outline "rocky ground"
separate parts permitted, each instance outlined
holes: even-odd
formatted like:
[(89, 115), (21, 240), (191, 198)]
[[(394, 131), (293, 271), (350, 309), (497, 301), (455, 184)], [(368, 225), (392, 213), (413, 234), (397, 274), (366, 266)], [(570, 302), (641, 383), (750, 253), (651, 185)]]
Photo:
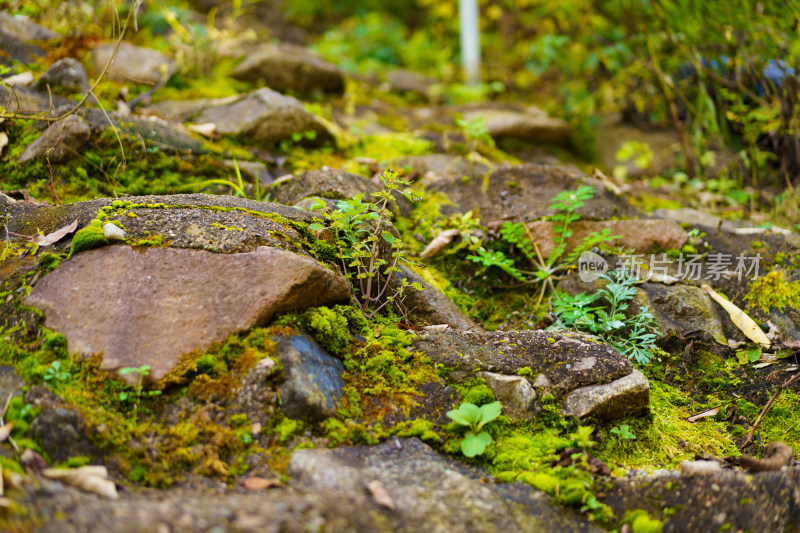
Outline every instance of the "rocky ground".
[[(176, 60), (166, 52), (122, 42), (99, 98), (77, 108), (75, 99), (108, 64), (116, 43), (100, 43), (71, 57), (52, 58), (64, 37), (30, 20), (0, 13), (0, 38), (11, 69), (0, 86), (0, 157), (2, 214), (0, 400), (7, 400), (0, 429), (1, 523), (7, 531), (585, 531), (796, 531), (800, 529), (798, 471), (792, 450), (800, 446), (800, 397), (791, 382), (800, 345), (799, 235), (794, 229), (729, 217), (680, 194), (585, 173), (569, 160), (570, 126), (525, 103), (447, 105), (436, 100), (436, 81), (406, 71), (387, 72), (382, 80), (351, 76), (303, 47), (286, 43), (249, 44), (227, 52), (229, 95), (178, 89)], [(620, 236), (613, 248), (588, 247), (612, 267), (635, 257), (646, 263), (630, 293), (631, 307), (614, 320), (651, 313), (658, 330), (647, 358), (629, 355), (615, 337), (544, 328), (557, 321), (544, 284), (513, 277), (527, 257), (500, 238), (506, 221), (519, 223), (539, 260), (559, 269), (558, 288), (571, 296), (602, 291), (605, 283), (576, 274), (577, 263), (546, 262), (581, 246), (596, 231)], [(394, 242), (404, 241), (408, 264), (374, 279), (389, 295), (407, 283), (419, 284), (373, 316), (358, 309), (359, 284), (338, 257), (356, 245), (336, 219), (337, 202), (386, 191), (379, 177), (388, 168), (401, 169), (418, 198), (385, 192), (388, 217), (360, 233), (379, 235), (370, 257), (393, 262)], [(499, 400), (504, 414), (486, 426), (491, 441), (484, 454), (468, 459), (462, 453), (463, 432), (445, 414), (464, 402), (486, 405)], [(564, 239), (553, 198), (589, 185), (594, 191), (578, 207)], [(518, 266), (502, 269), (467, 257), (501, 247)], [(754, 317), (754, 327), (713, 298), (716, 293)], [(758, 412), (779, 389), (772, 409), (759, 421)], [(691, 255), (699, 276), (686, 270)], [(754, 424), (755, 444), (745, 437)]]

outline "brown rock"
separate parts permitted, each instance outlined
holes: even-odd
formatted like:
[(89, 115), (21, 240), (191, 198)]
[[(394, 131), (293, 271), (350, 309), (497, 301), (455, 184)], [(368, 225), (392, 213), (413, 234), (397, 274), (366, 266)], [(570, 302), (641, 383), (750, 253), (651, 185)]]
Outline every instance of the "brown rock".
[(44, 309), (46, 326), (65, 334), (69, 351), (85, 354), (103, 353), (101, 368), (108, 370), (151, 365), (149, 380), (157, 381), (174, 368), (181, 356), (193, 351), (201, 351), (237, 332), (268, 322), (275, 313), (346, 301), (350, 295), (349, 285), (343, 277), (323, 267), (312, 259), (277, 248), (261, 247), (253, 252), (234, 254), (217, 254), (201, 250), (147, 248), (138, 250), (125, 246), (112, 246), (77, 254), (41, 280), (26, 300), (26, 304)]
[(583, 185), (592, 186), (596, 191), (594, 197), (576, 211), (585, 219), (610, 219), (617, 216), (634, 216), (637, 212), (625, 198), (616, 196), (599, 181), (567, 167), (541, 164), (525, 164), (500, 168), (489, 176), (488, 187), (484, 188), (483, 180), (474, 178), (466, 182), (459, 176), (440, 180), (431, 185), (429, 191), (445, 193), (454, 205), (443, 205), (441, 211), (446, 216), (480, 209), (481, 221), (510, 220), (530, 221), (554, 214), (549, 208), (555, 195), (566, 190), (574, 190)]
[[(677, 222), (670, 220), (631, 219), (627, 220), (591, 221), (577, 221), (571, 224), (570, 228), (573, 232), (572, 236), (567, 239), (567, 251), (571, 251), (579, 245), (585, 237), (594, 232), (599, 232), (608, 227), (611, 236), (619, 235), (623, 236), (614, 242), (628, 248), (632, 248), (637, 252), (644, 253), (659, 249), (681, 248), (687, 240), (687, 233)], [(552, 222), (544, 220), (529, 222), (528, 227), (541, 252), (544, 257), (549, 257), (554, 247), (555, 234)]]

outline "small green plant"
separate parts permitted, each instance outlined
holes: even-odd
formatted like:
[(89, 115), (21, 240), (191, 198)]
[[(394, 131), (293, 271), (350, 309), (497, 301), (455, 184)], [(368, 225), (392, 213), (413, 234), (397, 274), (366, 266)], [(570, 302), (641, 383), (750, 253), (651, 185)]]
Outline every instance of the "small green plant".
[(137, 374), (137, 380), (132, 394), (124, 391), (119, 393), (119, 401), (124, 402), (133, 401), (134, 406), (134, 410), (138, 410), (139, 403), (143, 397), (155, 397), (161, 394), (161, 390), (143, 391), (143, 378), (149, 374), (151, 368), (150, 365), (144, 365), (137, 368), (129, 367), (125, 367), (119, 370), (121, 376), (132, 374)]
[(64, 381), (69, 380), (71, 376), (70, 372), (61, 370), (61, 365), (60, 361), (53, 361), (50, 367), (48, 367), (45, 373), (44, 378), (45, 381)]
[(254, 200), (263, 202), (268, 201), (271, 196), (271, 191), (261, 191), (260, 183), (258, 177), (254, 178), (254, 183), (251, 191), (252, 195), (248, 195), (247, 187), (244, 181), (239, 168), (238, 162), (234, 159), (234, 166), (236, 181), (225, 179), (213, 179), (205, 180), (199, 183), (187, 185), (184, 189), (195, 190), (199, 190), (217, 185), (221, 186), (230, 187), (233, 196), (247, 198)]
[(621, 440), (635, 440), (636, 436), (631, 430), (627, 424), (620, 424), (622, 425), (612, 427), (609, 432), (615, 435)]
[[(384, 185), (382, 189), (371, 194), (375, 199), (374, 203), (364, 202), (362, 193), (349, 200), (337, 201), (337, 209), (330, 214), (330, 227), (338, 236), (338, 252), (346, 277), (350, 280), (358, 307), (366, 317), (370, 318), (391, 303), (402, 299), (405, 289), (410, 286), (421, 291), (423, 286), (415, 283), (410, 285), (404, 277), (399, 285), (392, 286), (391, 281), (395, 273), (399, 271), (398, 262), (404, 260), (403, 243), (388, 228), (388, 222), (392, 215), (389, 207), (394, 200), (393, 193), (399, 193), (412, 201), (416, 199), (410, 191), (400, 187), (411, 183), (401, 178), (397, 172), (387, 169), (380, 177)], [(391, 249), (390, 260), (385, 259), (387, 254), (381, 254), (381, 248), (387, 246)], [(309, 226), (313, 231), (323, 229), (324, 225), (316, 223)], [(325, 206), (323, 202), (318, 202), (317, 207)]]
[(491, 437), (487, 432), (481, 430), (485, 425), (500, 416), (502, 409), (500, 401), (496, 401), (479, 407), (471, 403), (464, 403), (456, 410), (447, 411), (446, 415), (459, 425), (468, 428), (461, 443), (462, 452), (467, 458), (482, 454), (492, 441)]
[(584, 202), (594, 197), (595, 189), (589, 186), (584, 186), (574, 191), (563, 191), (555, 196), (549, 208), (556, 213), (548, 218), (552, 222), (555, 234), (554, 247), (547, 259), (543, 257), (526, 224), (521, 222), (505, 222), (500, 231), (501, 238), (521, 253), (534, 270), (527, 270), (519, 267), (513, 258), (500, 251), (488, 251), (482, 246), (476, 249), (476, 253), (470, 255), (466, 258), (487, 268), (493, 266), (499, 268), (522, 283), (540, 283), (541, 287), (536, 305), (538, 307), (548, 289), (551, 293), (555, 291), (554, 281), (561, 279), (566, 272), (574, 266), (582, 252), (613, 242), (621, 236), (611, 236), (608, 228), (589, 234), (572, 252), (566, 253), (568, 240), (573, 233), (569, 226), (581, 217), (576, 211), (583, 206)]
[(638, 363), (647, 364), (653, 356), (654, 343), (659, 333), (655, 318), (646, 306), (629, 316), (625, 314), (636, 292), (635, 284), (637, 280), (625, 272), (611, 271), (598, 277), (608, 283), (594, 294), (588, 295), (584, 293), (572, 296), (559, 291), (551, 304), (557, 320), (549, 329), (574, 329), (595, 335)]

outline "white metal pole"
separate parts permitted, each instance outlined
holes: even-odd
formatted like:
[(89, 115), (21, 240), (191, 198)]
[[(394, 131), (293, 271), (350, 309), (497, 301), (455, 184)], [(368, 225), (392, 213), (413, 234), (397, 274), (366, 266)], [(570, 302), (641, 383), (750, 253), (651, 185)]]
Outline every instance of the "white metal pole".
[(478, 21), (478, 4), (477, 0), (459, 0), (460, 36), (462, 63), (466, 83), (471, 84), (480, 84), (480, 37)]

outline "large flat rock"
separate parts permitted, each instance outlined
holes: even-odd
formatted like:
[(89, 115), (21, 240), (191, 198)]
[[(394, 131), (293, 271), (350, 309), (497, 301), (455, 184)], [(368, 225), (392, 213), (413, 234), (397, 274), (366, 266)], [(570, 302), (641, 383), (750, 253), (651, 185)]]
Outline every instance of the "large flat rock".
[(460, 176), (438, 181), (430, 187), (431, 191), (445, 193), (455, 205), (442, 205), (442, 214), (447, 215), (479, 210), (482, 221), (519, 220), (526, 222), (555, 214), (549, 208), (555, 195), (566, 190), (574, 190), (583, 185), (593, 186), (597, 193), (577, 211), (584, 219), (609, 219), (613, 217), (636, 215), (636, 211), (625, 198), (616, 196), (598, 180), (565, 167), (540, 164), (522, 164), (499, 169), (489, 176), (488, 187), (484, 187), (483, 180), (475, 178), (465, 183)]
[(440, 332), (423, 332), (415, 342), (415, 347), (426, 354), (431, 360), (459, 371), (469, 372), (486, 371), (499, 374), (514, 375), (522, 368), (529, 367), (531, 379), (543, 374), (553, 392), (562, 394), (584, 386), (602, 384), (627, 376), (633, 371), (632, 363), (623, 355), (609, 346), (579, 333), (546, 331), (541, 330), (479, 333), (449, 330)]
[(347, 301), (350, 295), (349, 285), (344, 278), (309, 258), (278, 248), (263, 246), (252, 252), (233, 254), (219, 254), (201, 250), (109, 246), (75, 255), (37, 283), (24, 303), (44, 310), (46, 327), (65, 334), (69, 351), (90, 354), (103, 353), (101, 368), (112, 371), (127, 367), (151, 366), (150, 380), (157, 381), (171, 371), (185, 353), (204, 350), (234, 333), (268, 322), (275, 313)]

